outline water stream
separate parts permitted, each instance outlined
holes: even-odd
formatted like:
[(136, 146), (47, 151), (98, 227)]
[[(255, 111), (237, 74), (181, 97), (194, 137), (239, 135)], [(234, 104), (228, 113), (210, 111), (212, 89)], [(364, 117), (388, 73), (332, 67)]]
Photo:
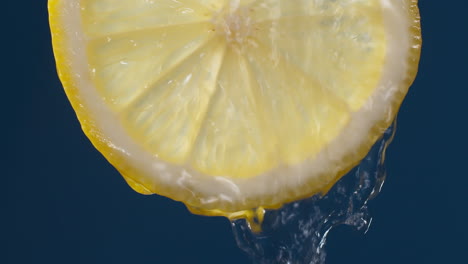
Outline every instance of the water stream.
[(394, 123), (384, 134), (358, 166), (340, 179), (325, 196), (316, 195), (306, 199), (290, 203), (277, 210), (270, 210), (266, 212), (261, 228), (263, 232), (257, 233), (253, 232), (245, 220), (236, 220), (232, 222), (232, 227), (236, 241), (239, 247), (248, 254), (254, 263), (259, 264), (324, 264), (326, 259), (325, 244), (327, 235), (332, 228), (339, 225), (348, 225), (365, 233), (369, 229), (372, 219), (368, 211), (368, 202), (380, 192), (386, 176), (384, 165), (386, 148), (391, 141), (395, 130)]

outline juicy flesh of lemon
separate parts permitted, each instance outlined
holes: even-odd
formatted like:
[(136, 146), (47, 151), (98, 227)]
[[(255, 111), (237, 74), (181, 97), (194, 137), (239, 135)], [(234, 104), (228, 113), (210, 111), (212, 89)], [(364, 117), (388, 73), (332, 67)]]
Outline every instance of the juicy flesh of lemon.
[(293, 165), (314, 157), (332, 140), (342, 132), (353, 112), (358, 111), (372, 94), (380, 79), (385, 53), (385, 37), (380, 1), (370, 0), (296, 0), (225, 0), (82, 0), (81, 4), (83, 29), (89, 41), (87, 52), (92, 79), (102, 97), (130, 136), (149, 153), (168, 163), (185, 165), (205, 174), (245, 178), (269, 171), (277, 167)]

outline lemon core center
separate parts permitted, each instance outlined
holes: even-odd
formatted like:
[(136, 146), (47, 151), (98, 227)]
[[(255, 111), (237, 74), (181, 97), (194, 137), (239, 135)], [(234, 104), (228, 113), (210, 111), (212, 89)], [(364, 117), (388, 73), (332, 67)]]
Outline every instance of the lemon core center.
[(244, 6), (240, 6), (240, 0), (230, 0), (228, 4), (219, 11), (215, 13), (213, 17), (212, 22), (214, 26), (214, 30), (223, 37), (230, 46), (239, 46), (247, 42), (249, 36), (251, 35), (253, 27), (253, 21), (251, 17), (251, 10)]

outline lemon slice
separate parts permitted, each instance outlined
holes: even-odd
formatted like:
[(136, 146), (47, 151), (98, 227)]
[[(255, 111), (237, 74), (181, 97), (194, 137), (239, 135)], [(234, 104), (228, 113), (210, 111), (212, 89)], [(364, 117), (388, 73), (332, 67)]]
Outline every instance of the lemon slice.
[(119, 170), (131, 187), (143, 194), (157, 193), (185, 203), (194, 213), (223, 215), (259, 207), (274, 208), (287, 202), (325, 191), (338, 179), (360, 161), (392, 121), (416, 73), (421, 43), (417, 0), (110, 0), (50, 0), (49, 5), (51, 31), (59, 76), (86, 134), (101, 153)]

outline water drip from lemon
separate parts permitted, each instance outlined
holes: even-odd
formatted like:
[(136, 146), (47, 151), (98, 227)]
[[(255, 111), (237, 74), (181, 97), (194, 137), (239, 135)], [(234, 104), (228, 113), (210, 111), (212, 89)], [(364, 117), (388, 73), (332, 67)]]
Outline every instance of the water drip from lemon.
[(386, 178), (385, 165), (385, 152), (393, 137), (396, 128), (395, 122), (384, 134), (382, 138), (376, 143), (363, 161), (355, 168), (337, 182), (327, 194), (314, 196), (300, 201), (296, 201), (276, 210), (261, 210), (255, 215), (255, 210), (245, 219), (238, 219), (232, 220), (232, 229), (238, 246), (258, 264), (284, 263), (301, 263), (324, 264), (326, 259), (326, 252), (325, 248), (327, 236), (332, 229), (340, 225), (346, 225), (364, 233), (368, 231), (373, 220), (368, 210), (368, 202), (379, 194)]

